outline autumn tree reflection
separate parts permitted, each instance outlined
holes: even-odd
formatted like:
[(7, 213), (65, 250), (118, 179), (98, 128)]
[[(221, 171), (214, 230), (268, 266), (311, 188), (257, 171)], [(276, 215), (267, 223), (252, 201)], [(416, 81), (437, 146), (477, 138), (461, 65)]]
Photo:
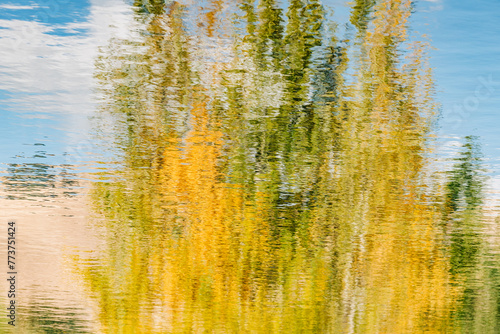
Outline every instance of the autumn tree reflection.
[[(473, 230), (463, 233), (481, 204), (480, 185), (474, 175), (474, 149), (465, 152), (463, 163), (451, 171), (444, 195), (428, 174), (431, 126), (437, 112), (425, 43), (410, 39), (408, 23), (413, 8), (410, 0), (355, 1), (350, 22), (357, 31), (353, 40), (340, 39), (327, 21), (324, 6), (317, 0), (291, 0), (285, 8), (275, 1), (206, 1), (198, 7), (173, 1), (135, 1), (137, 31), (129, 40), (113, 40), (98, 60), (96, 74), (103, 92), (102, 113), (110, 116), (113, 129), (112, 145), (116, 150), (118, 171), (104, 172), (92, 192), (97, 227), (103, 228), (106, 246), (90, 266), (81, 261), (78, 271), (86, 278), (104, 333), (224, 332), (253, 333), (396, 333), (453, 331), (459, 326), (457, 305), (466, 305), (467, 293), (456, 283), (470, 278), (464, 268), (468, 260), (473, 267), (479, 245)], [(457, 209), (462, 200), (469, 206), (464, 210)]]

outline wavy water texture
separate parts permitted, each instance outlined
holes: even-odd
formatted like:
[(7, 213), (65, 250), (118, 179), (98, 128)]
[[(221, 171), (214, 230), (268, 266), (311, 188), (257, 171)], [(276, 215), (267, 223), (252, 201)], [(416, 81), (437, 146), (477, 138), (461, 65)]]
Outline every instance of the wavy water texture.
[(203, 1), (140, 1), (133, 3), (136, 23), (128, 38), (113, 38), (96, 60), (95, 76), (99, 81), (101, 103), (94, 127), (115, 151), (116, 168), (98, 173), (99, 182), (92, 183), (93, 225), (102, 232), (105, 247), (88, 259), (73, 257), (75, 271), (83, 279), (102, 333), (178, 333), (197, 332), (232, 333), (495, 333), (498, 329), (498, 252), (480, 233), (497, 224), (482, 211), (484, 175), (478, 138), (468, 137), (448, 173), (433, 168), (433, 136), (438, 113), (426, 42), (410, 38), (410, 19), (415, 5), (409, 0), (354, 1), (350, 20), (352, 28), (341, 38), (319, 0), (291, 0), (284, 6), (275, 0)]

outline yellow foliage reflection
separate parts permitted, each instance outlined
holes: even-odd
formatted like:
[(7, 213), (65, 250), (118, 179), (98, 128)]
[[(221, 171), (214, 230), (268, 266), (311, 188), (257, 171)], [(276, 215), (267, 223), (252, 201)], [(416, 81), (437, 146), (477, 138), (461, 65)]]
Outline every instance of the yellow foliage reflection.
[[(354, 41), (341, 40), (327, 30), (323, 5), (315, 0), (291, 0), (286, 11), (274, 0), (242, 1), (206, 1), (207, 12), (177, 2), (145, 1), (136, 4), (138, 22), (142, 22), (143, 33), (134, 40), (114, 41), (98, 61), (97, 77), (101, 79), (104, 97), (103, 112), (113, 120), (113, 145), (118, 151), (117, 170), (105, 173), (93, 192), (94, 207), (105, 233), (106, 247), (90, 263), (80, 263), (79, 272), (85, 277), (104, 333), (175, 333), (200, 332), (231, 333), (439, 333), (460, 331), (458, 309), (469, 275), (454, 268), (464, 257), (453, 233), (469, 220), (454, 221), (458, 191), (466, 181), (458, 176), (450, 181), (447, 195), (428, 172), (431, 127), (437, 108), (433, 100), (433, 80), (426, 60), (425, 43), (409, 41), (410, 0), (355, 1), (351, 21), (358, 30)], [(470, 216), (478, 220), (477, 204)], [(196, 25), (186, 24), (196, 17)]]

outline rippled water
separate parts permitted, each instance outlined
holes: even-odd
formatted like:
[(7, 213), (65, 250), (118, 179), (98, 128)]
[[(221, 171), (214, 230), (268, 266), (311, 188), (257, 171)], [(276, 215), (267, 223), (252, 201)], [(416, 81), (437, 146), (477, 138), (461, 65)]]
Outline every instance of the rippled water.
[[(7, 259), (7, 221), (17, 223), (17, 314), (15, 330), (2, 315), (1, 332), (31, 333), (498, 333), (500, 329), (500, 245), (498, 211), (498, 117), (497, 48), (492, 32), (497, 32), (496, 15), (500, 8), (493, 0), (479, 0), (473, 9), (464, 1), (357, 0), (348, 5), (338, 1), (301, 0), (121, 1), (34, 1), (0, 2), (0, 111), (1, 115), (0, 196), (4, 226), (0, 255)], [(0, 304), (9, 305), (7, 280), (2, 278)], [(424, 33), (436, 37), (437, 51)], [(467, 42), (474, 47), (458, 49)]]

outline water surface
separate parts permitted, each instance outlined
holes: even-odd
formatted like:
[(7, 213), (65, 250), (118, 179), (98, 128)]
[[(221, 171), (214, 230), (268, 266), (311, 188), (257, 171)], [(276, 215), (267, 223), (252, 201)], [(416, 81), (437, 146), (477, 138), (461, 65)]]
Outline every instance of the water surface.
[[(457, 22), (441, 16), (444, 12), (464, 17), (464, 3), (440, 1), (359, 0), (349, 4), (315, 0), (207, 1), (110, 1), (0, 4), (1, 77), (0, 92), (2, 124), (1, 183), (2, 220), (17, 220), (19, 244), (18, 332), (27, 333), (497, 333), (500, 329), (500, 242), (498, 238), (496, 162), (498, 145), (493, 134), (496, 84), (481, 87), (483, 80), (495, 80), (493, 36), (486, 34), (490, 12), (479, 29), (472, 18), (497, 8), (493, 1), (482, 1), (473, 16), (463, 23), (477, 32), (465, 37), (471, 42), (482, 28), (472, 61), (464, 65), (454, 43), (442, 39)], [(459, 83), (469, 71), (478, 83)], [(422, 33), (435, 34), (438, 51)], [(485, 95), (473, 95), (478, 86)], [(5, 320), (0, 328), (10, 330)]]

